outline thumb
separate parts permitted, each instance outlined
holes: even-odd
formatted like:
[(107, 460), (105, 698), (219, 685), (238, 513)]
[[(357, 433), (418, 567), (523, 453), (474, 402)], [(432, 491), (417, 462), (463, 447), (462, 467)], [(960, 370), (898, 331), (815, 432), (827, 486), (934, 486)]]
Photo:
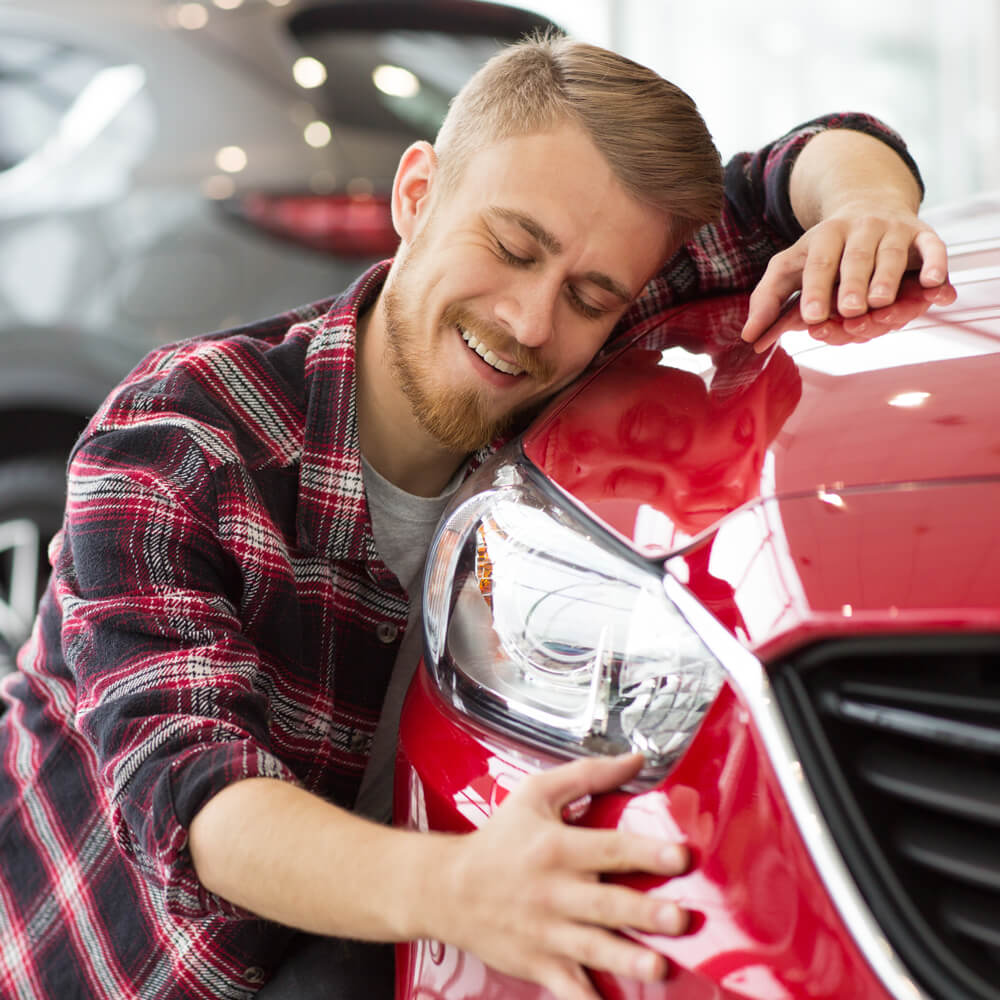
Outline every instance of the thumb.
[(517, 791), (523, 790), (526, 797), (545, 810), (560, 816), (563, 808), (572, 802), (583, 797), (614, 790), (635, 777), (644, 766), (645, 758), (641, 753), (631, 753), (613, 757), (587, 758), (552, 768), (527, 780)]

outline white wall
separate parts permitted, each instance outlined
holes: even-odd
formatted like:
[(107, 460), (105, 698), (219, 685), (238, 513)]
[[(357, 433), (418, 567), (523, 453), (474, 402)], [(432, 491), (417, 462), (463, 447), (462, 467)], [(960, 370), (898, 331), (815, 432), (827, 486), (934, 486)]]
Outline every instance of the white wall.
[(981, 190), (1000, 189), (1000, 4), (993, 0), (839, 0), (822, 4), (799, 0), (529, 0), (520, 4), (541, 11), (579, 37), (610, 46), (650, 66), (689, 92), (697, 101), (723, 155), (758, 145), (805, 119), (831, 110), (864, 110), (878, 115), (903, 134), (921, 167), (927, 187), (926, 206), (938, 205)]

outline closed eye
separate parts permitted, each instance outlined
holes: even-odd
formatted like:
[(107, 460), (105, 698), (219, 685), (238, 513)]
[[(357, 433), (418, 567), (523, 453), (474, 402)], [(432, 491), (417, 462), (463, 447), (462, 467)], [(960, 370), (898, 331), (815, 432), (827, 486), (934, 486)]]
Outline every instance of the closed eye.
[(534, 258), (528, 257), (522, 257), (514, 253), (510, 250), (498, 239), (493, 237), (500, 257), (506, 262), (516, 266), (525, 267), (535, 263)]
[(606, 314), (607, 310), (601, 308), (593, 305), (581, 297), (574, 287), (570, 287), (568, 293), (572, 304), (574, 308), (587, 318), (596, 319), (600, 318)]

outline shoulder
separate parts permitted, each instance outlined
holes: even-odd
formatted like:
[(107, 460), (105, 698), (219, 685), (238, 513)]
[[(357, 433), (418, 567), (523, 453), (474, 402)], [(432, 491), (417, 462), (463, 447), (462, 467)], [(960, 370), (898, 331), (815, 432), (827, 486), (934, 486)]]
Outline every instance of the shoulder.
[(126, 435), (152, 448), (176, 437), (183, 437), (194, 443), (212, 466), (236, 461), (251, 466), (292, 463), (300, 450), (306, 398), (305, 355), (335, 299), (319, 302), (251, 324), (175, 342), (153, 350), (119, 383), (92, 418), (77, 445), (77, 450), (111, 434), (118, 442)]

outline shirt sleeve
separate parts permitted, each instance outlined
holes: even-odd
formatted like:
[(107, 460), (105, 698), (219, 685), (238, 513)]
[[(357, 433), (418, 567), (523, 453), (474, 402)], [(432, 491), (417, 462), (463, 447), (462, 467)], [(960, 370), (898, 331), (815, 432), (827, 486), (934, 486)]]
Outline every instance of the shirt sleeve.
[(63, 610), (63, 653), (78, 685), (77, 728), (95, 752), (100, 785), (118, 845), (175, 914), (191, 918), (220, 913), (241, 918), (249, 915), (206, 890), (197, 879), (187, 847), (187, 827), (203, 805), (222, 788), (242, 778), (267, 777), (296, 782), (294, 774), (269, 748), (267, 701), (258, 653), (243, 634), (238, 614), (240, 575), (218, 542), (219, 506), (216, 472), (224, 442), (195, 440), (203, 428), (185, 428), (183, 418), (160, 414), (156, 418), (90, 437), (76, 451), (70, 463), (66, 528), (55, 561), (58, 591)]
[(896, 151), (911, 170), (923, 194), (924, 188), (919, 170), (901, 137), (878, 119), (858, 112), (822, 116), (804, 123), (754, 153), (738, 153), (726, 164), (724, 208), (719, 221), (703, 227), (672, 257), (649, 284), (624, 317), (620, 328), (630, 328), (671, 306), (690, 299), (709, 294), (751, 290), (761, 278), (771, 257), (796, 241), (804, 232), (792, 210), (788, 184), (796, 158), (810, 138), (822, 131), (844, 129), (862, 132), (879, 139)]

